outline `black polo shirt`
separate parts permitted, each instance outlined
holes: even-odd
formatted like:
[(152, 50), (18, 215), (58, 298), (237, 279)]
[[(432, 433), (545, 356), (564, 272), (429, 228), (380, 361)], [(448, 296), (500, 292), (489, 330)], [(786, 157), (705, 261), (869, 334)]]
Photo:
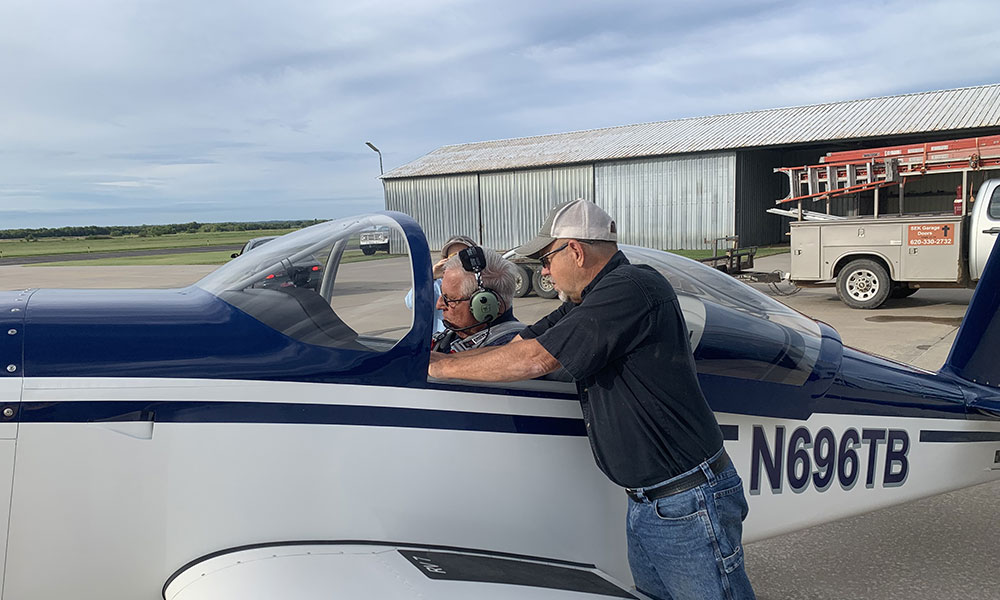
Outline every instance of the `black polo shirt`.
[(576, 380), (588, 434), (597, 464), (612, 481), (624, 487), (643, 487), (658, 483), (689, 470), (716, 453), (722, 446), (721, 430), (699, 387), (685, 323), (676, 295), (664, 277), (647, 265), (634, 265), (619, 251), (583, 291), (581, 304), (566, 303), (521, 333), (523, 339), (535, 338)]

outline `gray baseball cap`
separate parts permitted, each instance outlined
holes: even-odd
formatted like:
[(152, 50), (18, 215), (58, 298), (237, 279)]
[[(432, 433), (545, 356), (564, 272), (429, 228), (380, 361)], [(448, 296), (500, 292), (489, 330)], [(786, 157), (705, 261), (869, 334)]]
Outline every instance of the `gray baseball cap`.
[(584, 199), (580, 198), (557, 205), (551, 210), (535, 238), (515, 249), (516, 253), (527, 257), (536, 258), (544, 248), (556, 239), (599, 240), (617, 242), (617, 231), (616, 224), (609, 214), (594, 203)]
[(462, 235), (457, 235), (448, 239), (442, 247), (440, 252), (441, 258), (449, 258), (448, 251), (453, 245), (459, 244), (468, 247), (473, 247), (479, 245), (469, 237)]

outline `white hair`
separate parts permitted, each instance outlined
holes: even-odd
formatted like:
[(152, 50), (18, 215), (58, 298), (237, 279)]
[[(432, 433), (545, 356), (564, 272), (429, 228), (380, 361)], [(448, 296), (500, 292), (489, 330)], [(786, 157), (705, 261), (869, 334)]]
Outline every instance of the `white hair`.
[[(482, 286), (497, 293), (504, 306), (504, 310), (511, 308), (516, 284), (517, 266), (493, 250), (483, 248), (486, 264), (481, 274)], [(455, 268), (461, 271), (464, 275), (461, 286), (461, 293), (463, 297), (470, 296), (478, 289), (475, 274), (465, 270), (457, 253), (445, 263), (445, 271)]]

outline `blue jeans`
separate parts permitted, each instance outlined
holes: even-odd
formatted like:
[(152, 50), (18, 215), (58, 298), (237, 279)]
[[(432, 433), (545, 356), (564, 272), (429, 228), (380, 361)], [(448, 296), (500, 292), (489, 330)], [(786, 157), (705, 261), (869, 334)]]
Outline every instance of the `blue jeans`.
[(742, 541), (742, 524), (748, 510), (741, 480), (732, 465), (717, 475), (713, 474), (705, 461), (694, 470), (704, 470), (709, 482), (690, 490), (650, 502), (636, 502), (630, 498), (627, 519), (627, 531), (629, 564), (638, 590), (658, 600), (743, 600), (756, 598), (744, 568)]

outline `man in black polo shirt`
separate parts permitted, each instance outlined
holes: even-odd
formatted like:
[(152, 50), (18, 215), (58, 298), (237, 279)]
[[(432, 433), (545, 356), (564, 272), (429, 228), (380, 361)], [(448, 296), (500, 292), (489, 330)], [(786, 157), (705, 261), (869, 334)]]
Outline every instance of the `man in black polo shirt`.
[(520, 254), (540, 258), (544, 273), (551, 277), (564, 303), (555, 311), (524, 330), (507, 346), (450, 356), (431, 354), (430, 376), (488, 381), (510, 381), (538, 377), (562, 367), (575, 378), (596, 464), (615, 483), (625, 488), (629, 499), (627, 526), (629, 562), (637, 588), (651, 597), (667, 600), (743, 599), (755, 597), (743, 566), (742, 523), (747, 511), (742, 483), (724, 450), (719, 426), (699, 387), (685, 323), (676, 297), (669, 283), (651, 267), (632, 265), (617, 249), (616, 225), (609, 215), (593, 203), (580, 199), (557, 206), (550, 212), (537, 237), (517, 250)]

